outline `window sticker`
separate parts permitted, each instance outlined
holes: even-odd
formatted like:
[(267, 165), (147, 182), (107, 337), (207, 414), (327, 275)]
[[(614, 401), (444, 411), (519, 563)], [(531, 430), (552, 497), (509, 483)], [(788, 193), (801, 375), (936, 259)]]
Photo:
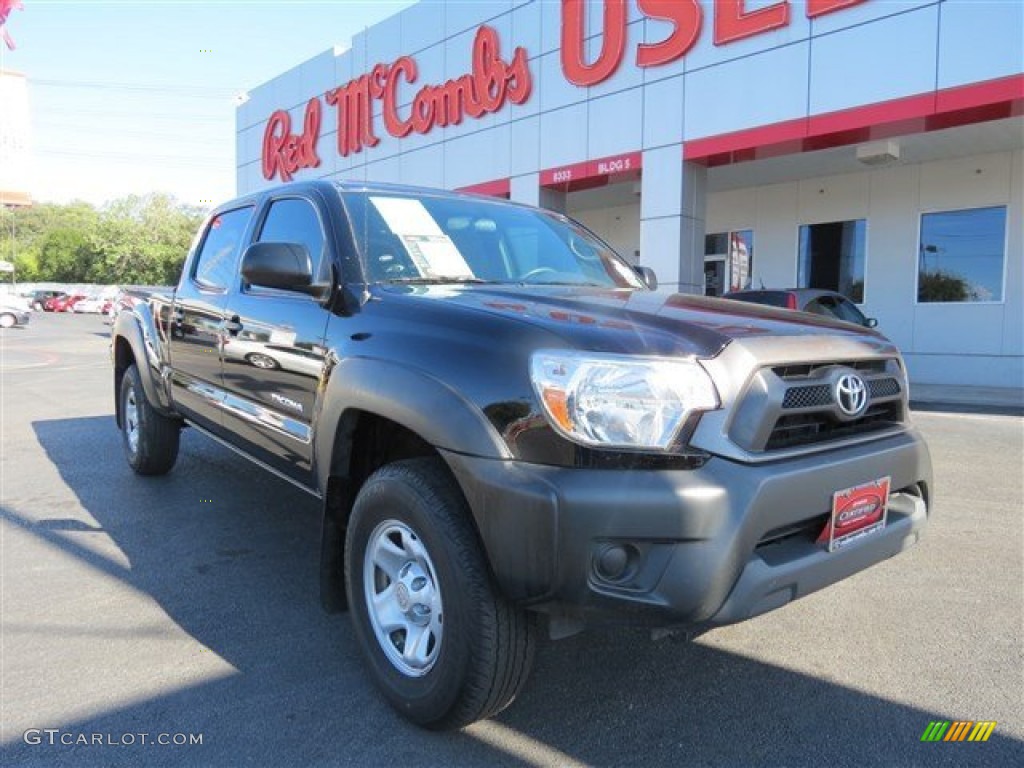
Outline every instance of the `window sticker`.
[(381, 215), (392, 232), (399, 238), (422, 277), (431, 278), (451, 277), (460, 278), (472, 278), (474, 274), (453, 241), (442, 231), (435, 220), (419, 200), (393, 197), (369, 197), (371, 202)]

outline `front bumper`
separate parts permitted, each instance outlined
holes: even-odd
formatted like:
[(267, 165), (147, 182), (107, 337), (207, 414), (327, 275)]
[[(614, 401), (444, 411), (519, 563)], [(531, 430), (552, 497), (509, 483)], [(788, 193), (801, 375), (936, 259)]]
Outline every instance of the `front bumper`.
[[(607, 619), (667, 626), (708, 626), (741, 621), (790, 602), (901, 552), (916, 542), (927, 517), (932, 468), (926, 446), (914, 429), (882, 440), (769, 464), (750, 465), (713, 457), (701, 469), (662, 471), (571, 469), (444, 454), (467, 496), (498, 583), (510, 598), (543, 609), (574, 615), (588, 622)], [(814, 541), (830, 510), (834, 492), (884, 477), (892, 479), (887, 527), (832, 553)], [(631, 556), (621, 577), (609, 580), (601, 557), (614, 546), (624, 547)]]

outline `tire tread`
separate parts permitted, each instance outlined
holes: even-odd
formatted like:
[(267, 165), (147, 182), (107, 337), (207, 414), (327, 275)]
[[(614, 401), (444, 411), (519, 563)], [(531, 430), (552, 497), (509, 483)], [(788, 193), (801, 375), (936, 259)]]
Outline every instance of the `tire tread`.
[(150, 476), (166, 474), (174, 467), (179, 450), (181, 421), (164, 416), (155, 410), (147, 399), (137, 367), (133, 364), (125, 371), (120, 394), (123, 406), (126, 385), (130, 384), (135, 391), (140, 425), (138, 450), (133, 457), (125, 444), (125, 448), (130, 465), (137, 474)]
[(463, 688), (451, 709), (433, 721), (419, 723), (427, 728), (441, 730), (460, 728), (478, 720), (494, 716), (510, 705), (528, 679), (535, 651), (536, 623), (534, 617), (507, 601), (497, 590), (485, 558), (482, 544), (470, 520), (471, 513), (458, 485), (440, 458), (429, 457), (399, 461), (382, 468), (368, 484), (382, 473), (401, 481), (414, 490), (431, 511), (440, 535), (451, 544), (455, 561), (462, 566), (461, 572), (479, 628), (478, 642), (471, 649), (471, 660)]

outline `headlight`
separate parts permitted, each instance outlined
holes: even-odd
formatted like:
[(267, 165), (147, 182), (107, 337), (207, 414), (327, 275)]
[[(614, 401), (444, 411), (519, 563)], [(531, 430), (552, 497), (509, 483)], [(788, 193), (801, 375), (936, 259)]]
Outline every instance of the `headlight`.
[(706, 371), (695, 360), (649, 358), (576, 352), (567, 350), (547, 350), (534, 353), (531, 359), (531, 380), (548, 418), (554, 428), (573, 441), (594, 447), (668, 450), (679, 430), (693, 412), (716, 409), (719, 403), (715, 387)]

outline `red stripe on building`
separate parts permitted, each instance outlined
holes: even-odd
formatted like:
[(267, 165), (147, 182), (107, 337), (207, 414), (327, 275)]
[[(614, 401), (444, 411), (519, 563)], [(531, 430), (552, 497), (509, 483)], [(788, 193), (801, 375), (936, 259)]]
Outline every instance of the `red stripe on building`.
[(805, 151), (812, 151), (914, 133), (930, 131), (1024, 114), (1024, 74), (911, 96), (684, 142), (684, 158), (711, 166), (733, 163)]
[(510, 196), (510, 180), (506, 178), (477, 184), (460, 188), (456, 191), (508, 199)]
[(612, 177), (622, 180), (632, 177), (638, 178), (642, 165), (642, 152), (632, 152), (545, 170), (540, 172), (540, 186), (567, 191), (576, 191), (606, 185)]

